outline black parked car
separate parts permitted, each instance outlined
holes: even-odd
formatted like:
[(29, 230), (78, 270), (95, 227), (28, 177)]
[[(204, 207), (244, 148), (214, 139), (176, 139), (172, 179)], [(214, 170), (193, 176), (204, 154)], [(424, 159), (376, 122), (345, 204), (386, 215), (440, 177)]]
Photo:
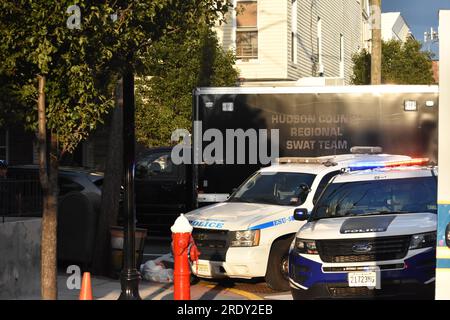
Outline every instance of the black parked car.
[[(82, 264), (84, 268), (91, 265), (96, 237), (96, 231), (101, 201), (101, 188), (103, 181), (103, 174), (79, 168), (59, 167), (58, 186), (59, 190), (58, 199), (59, 204), (58, 213), (58, 259), (60, 263), (70, 263)], [(39, 179), (39, 169), (37, 165), (8, 166), (7, 179), (0, 182), (3, 186), (2, 190), (7, 190), (3, 194), (3, 198), (0, 204), (7, 216), (18, 217), (40, 217), (42, 213), (42, 192)]]
[[(71, 192), (78, 192), (87, 196), (88, 196), (96, 207), (100, 204), (101, 196), (101, 188), (103, 181), (103, 173), (87, 170), (82, 168), (68, 167), (60, 167), (59, 170), (58, 177), (59, 199)], [(9, 166), (7, 173), (7, 180), (12, 183), (15, 182), (16, 193), (24, 190), (25, 186), (32, 187), (36, 187), (33, 193), (26, 196), (40, 197), (41, 195), (39, 175), (39, 167), (36, 165), (21, 165), (19, 166)], [(11, 212), (12, 215), (20, 214), (27, 216), (40, 216), (40, 213), (23, 211), (21, 212)]]
[[(144, 150), (137, 156), (135, 176), (135, 191), (137, 222), (138, 227), (147, 228), (149, 236), (166, 238), (170, 236), (170, 228), (179, 214), (192, 210), (192, 187), (190, 182), (190, 167), (185, 165), (174, 165), (171, 159), (172, 146)], [(79, 209), (80, 206), (88, 207), (93, 206), (95, 214), (91, 225), (96, 226), (98, 213), (101, 201), (101, 189), (103, 182), (103, 174), (94, 172), (79, 168), (60, 167), (58, 180), (59, 184), (60, 218), (68, 214), (64, 213), (70, 211), (69, 215), (76, 215), (71, 211), (81, 212), (89, 209)], [(27, 165), (10, 167), (8, 173), (9, 179), (20, 180), (34, 181), (36, 188), (40, 190), (38, 165)], [(39, 206), (39, 210), (30, 210), (22, 215), (35, 216), (41, 216), (41, 200), (33, 202), (29, 200), (24, 202)], [(78, 204), (81, 200), (75, 199), (83, 196), (89, 200), (90, 204)], [(70, 234), (77, 228), (72, 228), (65, 234)], [(119, 226), (122, 218), (120, 213), (119, 218)], [(69, 194), (72, 200), (66, 199)]]

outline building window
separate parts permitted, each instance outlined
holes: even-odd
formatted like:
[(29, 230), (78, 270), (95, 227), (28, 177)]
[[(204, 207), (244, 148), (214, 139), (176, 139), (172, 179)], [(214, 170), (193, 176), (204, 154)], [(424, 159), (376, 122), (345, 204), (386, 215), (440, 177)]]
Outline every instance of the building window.
[(371, 50), (370, 46), (371, 42), (371, 27), (369, 22), (370, 16), (370, 7), (369, 0), (360, 0), (361, 4), (362, 18), (362, 28), (363, 28), (361, 33), (362, 43), (364, 44), (364, 48), (369, 51)]
[(322, 20), (319, 16), (317, 22), (317, 53), (319, 69), (319, 73), (322, 74), (324, 73), (323, 69), (322, 50)]
[(361, 0), (361, 6), (363, 14), (367, 19), (370, 15), (369, 4), (369, 0)]
[(296, 63), (297, 63), (297, 11), (298, 9), (297, 4), (297, 0), (292, 0), (292, 10), (291, 31), (291, 62)]
[(5, 130), (0, 130), (0, 160), (4, 160), (8, 161), (8, 132)]
[(237, 4), (236, 27), (236, 57), (239, 59), (258, 59), (258, 41), (257, 18), (257, 1), (238, 1)]

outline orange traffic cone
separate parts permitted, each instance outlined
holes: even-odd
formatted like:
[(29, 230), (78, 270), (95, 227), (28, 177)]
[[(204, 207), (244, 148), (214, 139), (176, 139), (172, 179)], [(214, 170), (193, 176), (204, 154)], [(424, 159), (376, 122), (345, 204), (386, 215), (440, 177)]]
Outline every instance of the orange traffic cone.
[(89, 272), (85, 272), (83, 275), (81, 288), (79, 298), (79, 300), (93, 300), (92, 293), (91, 279), (90, 274)]

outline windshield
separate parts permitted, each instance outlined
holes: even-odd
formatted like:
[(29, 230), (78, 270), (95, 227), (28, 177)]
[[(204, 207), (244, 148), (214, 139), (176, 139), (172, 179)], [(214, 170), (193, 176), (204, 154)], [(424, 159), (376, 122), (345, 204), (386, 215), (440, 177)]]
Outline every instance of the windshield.
[(269, 204), (291, 206), (297, 206), (301, 204), (305, 201), (312, 183), (315, 177), (313, 174), (293, 173), (282, 172), (274, 173), (264, 173), (258, 172), (247, 180), (230, 198), (228, 201), (233, 202), (244, 202)]
[(318, 202), (312, 214), (312, 220), (327, 218), (350, 216), (357, 216), (375, 214), (404, 213), (426, 212), (437, 213), (437, 182), (435, 177), (421, 177), (419, 178), (397, 179), (386, 180), (364, 181), (341, 183), (334, 183), (329, 185)]

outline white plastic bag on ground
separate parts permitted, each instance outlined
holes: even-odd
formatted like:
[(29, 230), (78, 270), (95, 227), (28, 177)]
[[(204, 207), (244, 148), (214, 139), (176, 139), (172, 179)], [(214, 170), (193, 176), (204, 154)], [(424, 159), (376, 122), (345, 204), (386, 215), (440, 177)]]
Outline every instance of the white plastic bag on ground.
[(142, 275), (144, 279), (151, 281), (165, 283), (169, 283), (173, 282), (173, 269), (165, 267), (168, 265), (173, 264), (173, 259), (170, 253), (160, 257), (154, 260), (148, 261), (144, 264), (141, 265), (140, 270)]

